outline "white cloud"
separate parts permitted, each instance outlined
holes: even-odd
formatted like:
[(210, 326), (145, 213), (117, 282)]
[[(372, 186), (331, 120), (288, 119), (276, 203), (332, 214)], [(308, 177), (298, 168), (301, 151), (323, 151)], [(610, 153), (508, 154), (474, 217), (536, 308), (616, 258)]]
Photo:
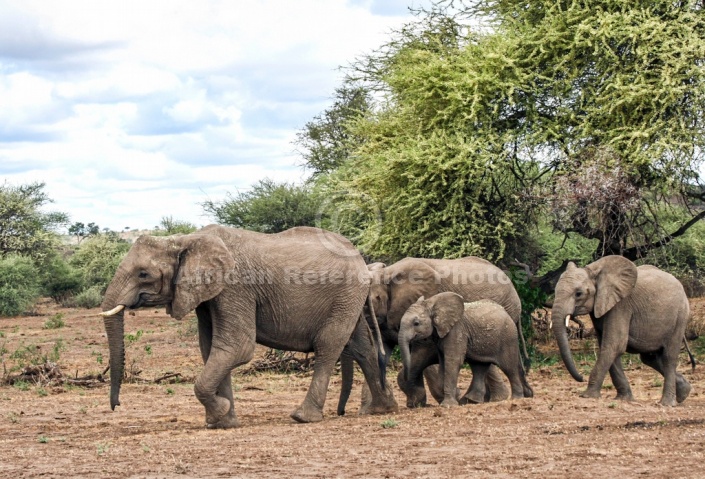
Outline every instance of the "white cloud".
[(388, 40), (390, 31), (409, 19), (403, 0), (388, 2), (365, 0), (209, 0), (205, 1), (169, 0), (98, 2), (91, 0), (0, 0), (0, 154), (0, 179), (17, 184), (43, 180), (57, 210), (68, 212), (74, 221), (93, 222), (112, 229), (152, 227), (165, 215), (206, 225), (200, 204), (206, 199), (218, 200), (267, 176), (279, 181), (299, 181), (304, 177), (292, 144), (296, 131), (328, 105), (342, 75), (337, 69)]

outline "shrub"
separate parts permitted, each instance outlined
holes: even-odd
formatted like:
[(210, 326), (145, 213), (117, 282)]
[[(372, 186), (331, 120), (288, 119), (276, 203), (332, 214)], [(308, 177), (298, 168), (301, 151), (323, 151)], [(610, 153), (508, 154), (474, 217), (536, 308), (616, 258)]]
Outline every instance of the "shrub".
[(78, 307), (89, 308), (94, 308), (100, 306), (102, 299), (102, 286), (96, 285), (85, 290), (73, 298), (72, 304)]
[(74, 295), (80, 292), (84, 287), (82, 272), (78, 270), (65, 261), (57, 251), (38, 266), (40, 271), (41, 290), (43, 295), (48, 296), (58, 302), (61, 302)]
[(14, 316), (22, 313), (32, 306), (40, 294), (39, 279), (39, 273), (32, 260), (26, 257), (15, 255), (10, 255), (0, 260), (0, 315), (5, 316)]
[(80, 271), (85, 286), (89, 289), (94, 286), (99, 287), (99, 291), (102, 293), (111, 280), (120, 262), (131, 246), (114, 235), (102, 234), (85, 239), (70, 260), (71, 265)]

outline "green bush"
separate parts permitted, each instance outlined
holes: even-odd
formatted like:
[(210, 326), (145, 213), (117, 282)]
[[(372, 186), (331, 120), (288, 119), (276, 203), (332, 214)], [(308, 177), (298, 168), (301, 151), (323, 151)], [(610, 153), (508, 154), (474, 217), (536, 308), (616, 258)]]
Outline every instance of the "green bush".
[(57, 251), (39, 265), (40, 272), (41, 290), (42, 294), (50, 297), (56, 301), (61, 302), (68, 298), (77, 294), (84, 288), (84, 284), (82, 272), (73, 267), (65, 260), (61, 256)]
[(103, 292), (111, 280), (120, 262), (129, 249), (130, 244), (114, 235), (102, 234), (85, 239), (70, 260), (70, 265), (80, 271), (85, 288), (99, 287), (99, 292)]
[(0, 259), (0, 316), (14, 316), (22, 313), (32, 306), (40, 294), (39, 277), (39, 273), (32, 260), (26, 257), (15, 255), (10, 255)]
[(74, 305), (72, 306), (87, 308), (87, 309), (92, 308), (98, 307), (102, 302), (102, 286), (98, 285), (95, 285), (83, 291), (79, 294), (75, 296), (69, 304)]

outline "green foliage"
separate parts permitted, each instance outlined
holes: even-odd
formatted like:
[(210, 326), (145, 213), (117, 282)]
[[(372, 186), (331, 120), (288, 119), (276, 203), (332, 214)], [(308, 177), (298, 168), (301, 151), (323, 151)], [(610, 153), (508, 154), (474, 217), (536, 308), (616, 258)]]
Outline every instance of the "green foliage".
[(70, 265), (81, 271), (85, 286), (89, 288), (93, 286), (100, 287), (102, 293), (112, 279), (120, 262), (130, 248), (130, 244), (114, 235), (102, 234), (85, 239), (70, 260)]
[(57, 313), (45, 322), (43, 328), (46, 329), (59, 329), (64, 327), (65, 325), (63, 318), (64, 315), (61, 313)]
[(13, 316), (18, 315), (24, 312), (34, 304), (40, 293), (39, 280), (39, 273), (33, 262), (30, 258), (14, 255), (9, 255), (0, 259), (0, 316)]
[(297, 135), (296, 144), (303, 149), (301, 153), (304, 161), (304, 166), (312, 172), (314, 177), (332, 172), (344, 164), (361, 139), (352, 134), (349, 128), (349, 124), (370, 111), (372, 102), (370, 93), (363, 87), (347, 83), (335, 90), (335, 101), (332, 106), (309, 122), (305, 126)]
[[(663, 229), (663, 206), (677, 197), (687, 199), (693, 192), (705, 154), (705, 130), (701, 121), (705, 101), (705, 16), (699, 3), (655, 1), (646, 4), (616, 0), (577, 2), (480, 0), (475, 2), (441, 1), (395, 34), (390, 42), (353, 65), (348, 75), (378, 91), (376, 105), (345, 122), (346, 134), (355, 139), (345, 159), (325, 181), (328, 193), (345, 192), (354, 210), (360, 197), (380, 211), (381, 221), (374, 217), (362, 218), (359, 246), (372, 256), (396, 259), (404, 256), (453, 257), (475, 254), (495, 261), (521, 253), (522, 245), (535, 238), (534, 227), (545, 217), (550, 230), (567, 234), (573, 251), (556, 254), (540, 243), (531, 243), (549, 253), (548, 261), (559, 264), (564, 253), (584, 258), (589, 247), (593, 247), (590, 257), (614, 253), (636, 258), (672, 240), (672, 230)], [(492, 30), (470, 29), (472, 15), (493, 23)]]
[(86, 289), (77, 295), (70, 301), (67, 304), (88, 309), (97, 307), (101, 305), (103, 297), (102, 295), (103, 285), (96, 285)]
[(86, 237), (91, 236), (97, 235), (101, 232), (99, 226), (92, 222), (86, 225), (81, 222), (76, 222), (68, 228), (68, 233), (76, 237), (78, 244)]
[(389, 419), (386, 419), (380, 424), (382, 428), (388, 429), (392, 428), (396, 428), (399, 424), (399, 423), (396, 419), (392, 418), (387, 418)]
[(277, 233), (296, 226), (315, 226), (319, 204), (308, 186), (283, 183), (279, 184), (269, 179), (264, 179), (255, 184), (249, 192), (239, 192), (235, 195), (229, 194), (227, 199), (220, 202), (207, 201), (202, 204), (205, 211), (214, 217), (217, 222), (223, 224), (265, 233)]
[(58, 302), (62, 302), (81, 291), (84, 286), (82, 272), (70, 265), (56, 250), (48, 255), (38, 265), (42, 294), (50, 297)]
[(151, 233), (155, 236), (168, 236), (176, 234), (187, 234), (195, 232), (197, 229), (196, 225), (189, 222), (175, 219), (171, 216), (165, 216), (161, 218), (160, 227)]
[(52, 201), (44, 191), (45, 183), (32, 183), (27, 185), (13, 186), (6, 183), (0, 186), (0, 257), (12, 254), (17, 254), (37, 259), (41, 259), (49, 253), (59, 241), (54, 229), (67, 223), (68, 219), (67, 214), (56, 212), (43, 212), (41, 208)]

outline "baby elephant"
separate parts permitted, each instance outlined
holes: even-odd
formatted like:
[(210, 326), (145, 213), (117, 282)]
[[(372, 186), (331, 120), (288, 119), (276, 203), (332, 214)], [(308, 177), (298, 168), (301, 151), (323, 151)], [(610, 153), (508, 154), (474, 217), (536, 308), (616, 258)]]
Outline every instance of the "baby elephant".
[(469, 402), (483, 403), (485, 395), (485, 378), (492, 363), (498, 366), (506, 375), (510, 382), (513, 399), (533, 396), (533, 392), (526, 380), (520, 360), (517, 329), (515, 324), (502, 306), (488, 299), (464, 304), (462, 297), (455, 293), (444, 292), (427, 299), (422, 297), (408, 308), (401, 320), (398, 340), (405, 372), (410, 369), (411, 361), (410, 343), (428, 338), (432, 340), (438, 349), (443, 382), (444, 398), (441, 405), (447, 407), (458, 405), (456, 390), (459, 371), (464, 361), (470, 365), (473, 375), (471, 385), (465, 397)]

